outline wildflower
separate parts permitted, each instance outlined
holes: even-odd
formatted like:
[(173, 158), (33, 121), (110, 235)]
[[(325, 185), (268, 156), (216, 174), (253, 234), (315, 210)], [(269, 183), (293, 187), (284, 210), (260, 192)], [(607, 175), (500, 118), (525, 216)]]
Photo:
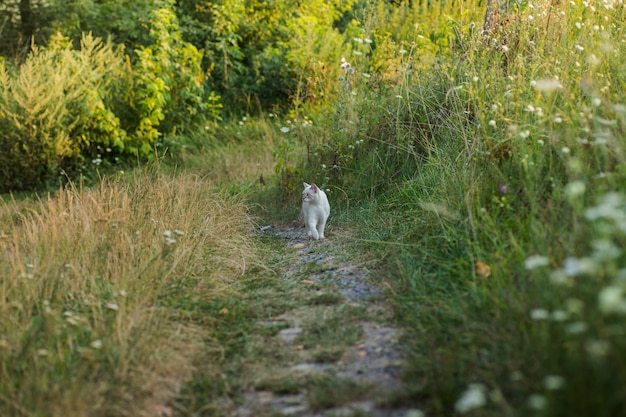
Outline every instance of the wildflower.
[(549, 264), (549, 260), (547, 257), (539, 255), (532, 255), (526, 259), (524, 263), (524, 266), (526, 270), (532, 270), (541, 267), (550, 265)]
[(90, 343), (90, 345), (91, 347), (95, 349), (101, 349), (103, 345), (103, 344), (102, 340), (98, 339), (94, 340)]
[(598, 307), (601, 312), (605, 314), (620, 313), (626, 313), (626, 301), (623, 296), (623, 289), (618, 286), (612, 285), (604, 288), (599, 292), (598, 297)]
[(573, 277), (588, 274), (593, 274), (597, 269), (597, 265), (591, 258), (585, 257), (581, 258), (569, 257), (564, 260), (562, 269), (564, 273), (568, 276)]
[(509, 51), (509, 47), (506, 45), (502, 45), (501, 47), (504, 52), (508, 52)]
[(473, 410), (481, 407), (485, 405), (487, 401), (485, 394), (485, 389), (484, 385), (480, 384), (470, 384), (467, 390), (462, 393), (460, 397), (455, 404), (455, 410), (459, 413), (463, 414)]
[(38, 349), (37, 352), (38, 355), (43, 357), (48, 356), (49, 353), (48, 352), (46, 349)]
[(568, 286), (572, 284), (572, 281), (570, 277), (561, 270), (554, 270), (550, 275), (550, 280), (552, 284), (557, 285), (564, 286)]
[(353, 38), (354, 41), (361, 44), (363, 43), (363, 39), (361, 38)]
[(562, 123), (562, 118), (558, 116), (554, 118), (553, 121), (554, 123), (558, 124)]
[(565, 331), (570, 334), (580, 334), (585, 332), (588, 328), (588, 324), (584, 322), (580, 321), (579, 321), (568, 324), (565, 328)]
[(549, 375), (544, 378), (544, 385), (547, 390), (557, 390), (562, 388), (565, 384), (565, 380), (562, 376), (556, 375)]
[(601, 99), (599, 98), (594, 98), (592, 101), (593, 106), (596, 107), (600, 106), (601, 102)]
[(473, 82), (477, 82), (479, 81), (479, 77), (478, 76), (474, 76), (472, 79)]
[(590, 65), (595, 66), (599, 65), (600, 61), (594, 54), (590, 54), (587, 58), (587, 61)]
[(583, 51), (585, 48), (583, 46), (576, 44), (575, 46), (575, 50), (576, 49), (579, 51)]
[(544, 410), (547, 405), (548, 401), (546, 397), (540, 394), (532, 394), (528, 399), (528, 403), (529, 407), (535, 410)]
[(552, 320), (555, 321), (561, 322), (567, 320), (567, 319), (569, 316), (567, 312), (562, 310), (554, 310), (551, 315)]
[(505, 194), (507, 193), (508, 189), (507, 185), (505, 184), (503, 185), (499, 188), (500, 193)]
[(119, 310), (119, 306), (117, 304), (113, 303), (106, 303), (105, 306), (108, 310), (109, 309), (113, 311), (117, 311)]
[(592, 242), (594, 252), (592, 257), (597, 261), (602, 261), (614, 259), (618, 259), (622, 254), (622, 250), (614, 244), (611, 240), (605, 239), (599, 239)]
[(166, 238), (170, 238), (172, 234), (173, 233), (169, 230), (165, 230), (163, 233), (163, 236)]
[(396, 98), (400, 99), (404, 98), (400, 95), (396, 95)]
[(532, 320), (544, 320), (549, 318), (549, 314), (547, 310), (543, 309), (534, 309), (530, 311), (530, 316)]
[(600, 219), (604, 219), (623, 220), (625, 215), (621, 207), (623, 202), (623, 198), (621, 194), (616, 193), (608, 193), (604, 195), (601, 204), (595, 207), (589, 208), (585, 211), (585, 216), (588, 220), (593, 221)]
[(371, 44), (373, 41), (369, 38), (364, 38), (364, 41), (369, 44)]
[[(363, 53), (359, 51), (353, 51), (353, 54), (358, 56), (363, 55)], [(352, 70), (353, 70), (353, 68), (349, 68)]]
[(553, 92), (551, 91), (562, 89), (562, 86), (558, 79), (552, 78), (545, 78), (536, 81), (530, 84), (538, 91), (543, 92)]
[(371, 76), (370, 74), (366, 73), (362, 73), (362, 76), (366, 78), (370, 78)]
[(408, 52), (406, 51), (408, 50), (403, 49), (401, 49), (397, 52), (402, 55)]
[(174, 233), (175, 235), (179, 236), (183, 236), (184, 234), (184, 232), (180, 230), (176, 229), (175, 228)]
[(288, 127), (283, 126), (285, 127), (281, 127), (280, 131), (284, 133), (288, 133), (290, 130), (290, 128)]
[(495, 112), (496, 111), (497, 111), (499, 107), (498, 104), (496, 104), (494, 103), (491, 108), (491, 110)]
[(165, 241), (166, 246), (170, 246), (175, 244), (176, 242), (176, 240), (172, 238), (166, 238)]
[(520, 138), (524, 139), (529, 137), (530, 135), (530, 134), (529, 130), (524, 130), (519, 133)]
[(524, 109), (527, 111), (531, 113), (535, 111), (534, 105), (530, 104)]
[(565, 188), (565, 194), (569, 201), (576, 199), (584, 194), (586, 189), (586, 184), (582, 181), (578, 180), (567, 184)]
[(488, 123), (489, 126), (495, 127), (496, 125), (496, 121), (492, 119), (492, 121), (491, 119)]
[(565, 154), (569, 154), (570, 152), (570, 148), (565, 146), (561, 148), (561, 152)]

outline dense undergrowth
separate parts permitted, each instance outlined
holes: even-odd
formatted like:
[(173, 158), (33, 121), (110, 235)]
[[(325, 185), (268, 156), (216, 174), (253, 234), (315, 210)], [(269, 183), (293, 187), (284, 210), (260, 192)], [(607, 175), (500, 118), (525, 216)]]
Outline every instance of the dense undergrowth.
[[(425, 63), (419, 27), (404, 44), (396, 45), (398, 60), (394, 82), (376, 83), (359, 60), (346, 67), (346, 92), (326, 116), (327, 133), (305, 167), (306, 176), (322, 179), (334, 203), (358, 214), (349, 216), (363, 232), (363, 241), (386, 257), (385, 267), (395, 269), (394, 288), (398, 319), (407, 326), (410, 365), (406, 375), (415, 390), (408, 396), (436, 415), (471, 412), (481, 415), (617, 415), (626, 406), (624, 341), (624, 198), (625, 61), (624, 3), (608, 1), (592, 3), (531, 2), (502, 19), (485, 36), (473, 27), (476, 16), (455, 14), (453, 51)], [(363, 33), (364, 39), (375, 38), (375, 33)], [(442, 13), (454, 14), (454, 5)]]

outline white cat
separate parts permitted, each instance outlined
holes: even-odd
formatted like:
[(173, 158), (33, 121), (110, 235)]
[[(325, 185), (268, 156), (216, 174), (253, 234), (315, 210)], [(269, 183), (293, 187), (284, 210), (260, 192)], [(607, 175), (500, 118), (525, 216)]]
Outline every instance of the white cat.
[(325, 238), (324, 233), (326, 223), (330, 213), (330, 206), (325, 192), (314, 184), (309, 185), (309, 184), (305, 182), (302, 194), (302, 211), (304, 222), (308, 235), (313, 237), (316, 240)]

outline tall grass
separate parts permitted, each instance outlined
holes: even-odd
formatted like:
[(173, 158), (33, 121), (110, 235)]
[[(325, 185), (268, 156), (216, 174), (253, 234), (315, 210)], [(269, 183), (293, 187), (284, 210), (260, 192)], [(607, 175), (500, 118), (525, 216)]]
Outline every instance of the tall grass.
[[(335, 195), (334, 203), (361, 201), (357, 218), (367, 242), (374, 241), (396, 272), (394, 278), (398, 315), (408, 327), (409, 364), (408, 381), (419, 381), (410, 397), (435, 414), (475, 412), (482, 415), (615, 415), (626, 406), (623, 338), (624, 290), (623, 278), (624, 140), (626, 117), (623, 86), (626, 74), (623, 55), (625, 10), (623, 1), (582, 2), (528, 2), (504, 15), (485, 37), (478, 29), (485, 14), (475, 1), (434, 4), (404, 2), (396, 12), (420, 24), (396, 31), (385, 23), (394, 21), (393, 14), (376, 13), (372, 28), (390, 28), (387, 37), (357, 68), (344, 95), (329, 112), (329, 137), (318, 149), (306, 172), (325, 179), (325, 187), (347, 193), (348, 199)], [(394, 58), (376, 72), (378, 55)], [(375, 69), (367, 76), (358, 75), (366, 68)], [(347, 59), (359, 63), (363, 55)]]
[(241, 201), (218, 193), (208, 181), (189, 175), (167, 176), (145, 172), (128, 180), (106, 179), (96, 189), (68, 188), (40, 199), (17, 201), (7, 197), (0, 201), (0, 381), (0, 414), (7, 416), (30, 415), (70, 416), (124, 415), (154, 415), (193, 373), (195, 355), (209, 340), (210, 326), (201, 328), (183, 319), (169, 300), (191, 294), (194, 300), (210, 300), (228, 293), (230, 284), (251, 266), (259, 264), (254, 245), (249, 236), (251, 222)]

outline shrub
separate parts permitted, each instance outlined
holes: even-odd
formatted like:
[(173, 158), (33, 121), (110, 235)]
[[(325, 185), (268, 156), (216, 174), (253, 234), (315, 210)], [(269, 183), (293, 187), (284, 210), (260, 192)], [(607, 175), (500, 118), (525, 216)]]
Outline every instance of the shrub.
[(86, 34), (82, 39), (79, 50), (73, 50), (66, 39), (57, 34), (47, 48), (34, 48), (23, 64), (12, 70), (4, 61), (0, 63), (0, 147), (3, 151), (0, 155), (0, 191), (27, 189), (40, 186), (64, 169), (70, 169), (85, 161), (86, 157), (98, 148), (122, 151), (126, 145), (127, 137), (119, 122), (107, 103), (112, 85), (119, 81), (123, 70), (123, 58), (120, 51), (114, 49), (112, 45)]

